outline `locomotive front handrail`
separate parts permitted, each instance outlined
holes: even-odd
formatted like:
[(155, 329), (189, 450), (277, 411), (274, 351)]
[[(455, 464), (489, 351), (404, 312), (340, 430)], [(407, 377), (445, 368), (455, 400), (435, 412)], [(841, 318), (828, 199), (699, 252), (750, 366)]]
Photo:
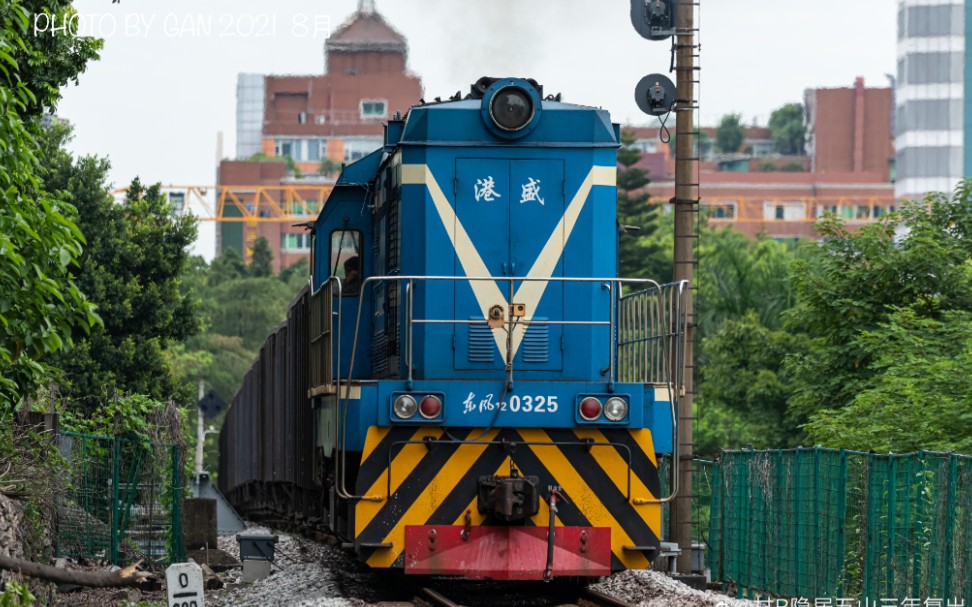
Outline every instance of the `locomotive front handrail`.
[[(343, 289), (340, 277), (330, 276), (317, 291), (312, 291), (310, 298), (311, 323), (310, 352), (310, 378), (312, 397), (314, 389), (332, 385), (340, 386), (340, 365), (334, 365), (334, 358), (330, 355), (334, 345), (335, 328), (333, 305), (333, 298), (337, 298), (336, 326), (341, 327), (341, 314)], [(336, 344), (336, 360), (341, 361), (340, 338)]]
[[(314, 309), (314, 298), (321, 298), (319, 315), (320, 335), (311, 338), (310, 342), (312, 354), (316, 343), (321, 341), (319, 357), (310, 356), (313, 370), (315, 358), (320, 358), (319, 363), (327, 366), (321, 370), (324, 374), (322, 385), (331, 385), (327, 380), (332, 375), (337, 401), (335, 408), (335, 429), (337, 433), (336, 442), (341, 455), (336, 473), (335, 492), (343, 499), (363, 498), (365, 496), (354, 496), (345, 490), (346, 470), (346, 460), (344, 456), (346, 449), (347, 432), (346, 423), (342, 429), (340, 408), (341, 398), (340, 392), (341, 386), (341, 338), (334, 339), (335, 316), (331, 308), (331, 301), (337, 297), (336, 326), (341, 327), (341, 321), (343, 288), (341, 278), (331, 275), (316, 292), (312, 292), (312, 318)], [(345, 398), (346, 407), (350, 400), (351, 386), (351, 370), (349, 366), (349, 377), (346, 385)], [(336, 340), (336, 358), (327, 363), (326, 359)], [(319, 323), (312, 323), (312, 329)], [(345, 413), (345, 423), (347, 418), (347, 407)], [(315, 456), (318, 450), (314, 449)]]
[[(521, 320), (518, 323), (519, 326), (528, 326), (533, 324), (540, 325), (563, 326), (607, 326), (611, 325), (611, 321), (562, 321), (540, 320), (531, 320), (527, 321)], [(415, 324), (444, 325), (482, 325), (485, 321), (477, 320), (466, 320), (458, 319), (454, 320), (446, 319), (414, 319), (411, 321)]]
[[(639, 291), (623, 297), (619, 300), (619, 307), (624, 308), (629, 317), (650, 322), (650, 315), (654, 312), (662, 313), (667, 311), (665, 318), (672, 327), (670, 348), (671, 352), (667, 359), (669, 375), (668, 385), (670, 406), (673, 423), (672, 449), (673, 461), (677, 461), (680, 446), (679, 431), (678, 403), (682, 389), (682, 375), (684, 368), (684, 341), (687, 337), (687, 310), (682, 307), (684, 292), (689, 282), (683, 280), (666, 286), (673, 286), (677, 296), (670, 298), (667, 306), (661, 305), (657, 311), (646, 305), (642, 306), (640, 300), (644, 299), (648, 291)], [(637, 337), (619, 345), (619, 357), (622, 346), (635, 346), (634, 362), (642, 360), (637, 355), (637, 345), (643, 345), (644, 367), (635, 366), (635, 372), (642, 369), (648, 375), (652, 368), (651, 362), (656, 352), (648, 349), (652, 342), (650, 337)], [(680, 487), (679, 474), (669, 474), (670, 490), (669, 495), (658, 500), (659, 504), (669, 502), (677, 496)]]
[[(408, 371), (408, 386), (413, 382), (413, 342), (412, 329), (414, 324), (447, 324), (462, 325), (488, 322), (453, 319), (413, 319), (414, 285), (416, 281), (477, 282), (504, 282), (509, 285), (510, 299), (507, 304), (512, 304), (513, 284), (525, 282), (541, 282), (605, 284), (609, 292), (609, 321), (566, 321), (532, 320), (523, 322), (539, 325), (570, 324), (574, 326), (609, 326), (609, 358), (608, 379), (611, 386), (618, 378), (615, 364), (622, 347), (663, 341), (661, 348), (644, 346), (642, 352), (646, 360), (637, 362), (629, 370), (635, 374), (624, 376), (630, 382), (664, 384), (668, 388), (673, 430), (673, 453), (677, 456), (679, 446), (678, 433), (679, 424), (677, 402), (680, 396), (686, 322), (682, 301), (687, 282), (681, 281), (664, 285), (649, 279), (600, 278), (592, 277), (523, 277), (394, 275), (366, 277), (361, 286), (362, 294), (367, 285), (385, 282), (405, 282), (406, 342), (406, 364)], [(352, 495), (345, 490), (346, 447), (348, 412), (350, 405), (350, 389), (359, 337), (364, 296), (358, 302), (346, 391), (343, 404), (344, 418), (341, 423), (341, 396), (338, 391), (338, 405), (336, 409), (341, 468), (340, 482), (336, 490), (344, 499), (374, 499), (374, 496)], [(615, 309), (636, 306), (643, 301), (648, 310), (625, 310), (632, 326), (624, 325), (627, 330), (635, 329), (635, 337), (619, 342), (619, 321), (615, 315)], [(669, 331), (656, 333), (637, 334), (637, 320), (648, 321), (653, 318), (669, 326)], [(664, 503), (674, 498), (679, 490), (678, 475), (671, 475), (671, 494), (657, 501)], [(624, 286), (641, 285), (647, 288), (621, 297), (614, 296)], [(512, 372), (512, 357), (507, 356), (508, 382)], [(658, 305), (652, 309), (650, 305), (652, 295), (658, 295)], [(674, 291), (667, 299), (662, 298), (667, 291)], [(507, 331), (514, 326), (511, 320), (507, 325)], [(639, 359), (625, 356), (626, 361)]]

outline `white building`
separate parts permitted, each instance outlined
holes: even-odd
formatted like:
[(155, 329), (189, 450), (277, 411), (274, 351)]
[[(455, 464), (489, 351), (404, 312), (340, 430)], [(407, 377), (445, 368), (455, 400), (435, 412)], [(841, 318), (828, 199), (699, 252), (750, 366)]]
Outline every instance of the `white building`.
[(966, 82), (972, 83), (972, 63), (969, 59), (966, 42), (967, 20), (971, 0), (898, 0), (896, 112), (896, 197), (914, 199), (932, 191), (952, 192), (960, 179), (972, 173), (971, 137), (967, 134), (967, 125), (972, 125), (972, 95), (966, 100), (965, 90)]

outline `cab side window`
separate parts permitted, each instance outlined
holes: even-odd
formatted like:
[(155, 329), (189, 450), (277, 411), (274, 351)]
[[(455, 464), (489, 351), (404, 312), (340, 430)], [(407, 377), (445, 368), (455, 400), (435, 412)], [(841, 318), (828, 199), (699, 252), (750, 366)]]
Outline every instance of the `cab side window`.
[(341, 279), (343, 296), (357, 296), (360, 291), (361, 284), (364, 279), (363, 274), (363, 252), (361, 247), (362, 235), (360, 231), (344, 229), (331, 232), (330, 239), (330, 253), (331, 275), (336, 276)]

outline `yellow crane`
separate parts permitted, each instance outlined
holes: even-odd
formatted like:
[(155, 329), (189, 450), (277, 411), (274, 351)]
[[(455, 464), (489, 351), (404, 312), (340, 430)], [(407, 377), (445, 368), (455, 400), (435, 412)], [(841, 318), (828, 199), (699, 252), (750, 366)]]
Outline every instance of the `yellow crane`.
[[(176, 206), (177, 212), (191, 211), (201, 221), (252, 223), (293, 223), (305, 221), (310, 217), (316, 217), (333, 188), (333, 183), (299, 184), (295, 183), (275, 185), (220, 185), (214, 186), (168, 185), (162, 186), (162, 190)], [(116, 198), (127, 195), (127, 187), (111, 192)]]

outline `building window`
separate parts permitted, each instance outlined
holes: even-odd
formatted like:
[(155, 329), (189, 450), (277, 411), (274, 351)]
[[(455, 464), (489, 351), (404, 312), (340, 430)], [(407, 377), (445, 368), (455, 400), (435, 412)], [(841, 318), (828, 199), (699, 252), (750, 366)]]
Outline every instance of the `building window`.
[(895, 212), (896, 208), (893, 204), (888, 206), (873, 206), (873, 217), (876, 219), (883, 217), (888, 214)]
[(912, 53), (905, 58), (905, 84), (923, 84), (960, 82), (962, 77), (962, 70), (964, 66), (964, 55), (960, 52), (929, 52), (925, 53)]
[(838, 207), (836, 204), (830, 205), (823, 204), (817, 206), (816, 213), (817, 218), (822, 218), (827, 213), (837, 215), (838, 211)]
[(307, 119), (307, 117), (306, 112), (298, 112), (297, 119), (298, 124), (305, 124)]
[(898, 38), (911, 37), (932, 37), (954, 35), (962, 35), (964, 30), (964, 7), (943, 2), (941, 5), (908, 7), (906, 19), (907, 32), (902, 21), (903, 11), (899, 11)]
[(302, 162), (319, 160), (320, 145), (320, 140), (316, 139), (277, 139), (275, 145), (275, 156), (280, 157), (289, 157), (296, 161)]
[(276, 146), (275, 155), (279, 157), (289, 156), (293, 158), (294, 150), (293, 140), (278, 140)]
[(355, 230), (343, 229), (332, 231), (330, 238), (330, 275), (340, 278), (342, 285), (342, 295), (347, 296), (356, 296), (359, 292), (363, 280), (362, 267), (362, 232)]
[(702, 202), (707, 218), (715, 220), (735, 220), (737, 213), (737, 202), (733, 201), (728, 202), (710, 203)]
[(773, 154), (775, 150), (773, 140), (753, 140), (745, 142), (752, 147), (752, 156), (767, 156)]
[(382, 146), (382, 138), (355, 138), (344, 140), (344, 163), (350, 163), (356, 161), (373, 152)]
[(386, 106), (387, 104), (385, 100), (362, 100), (360, 108), (361, 110), (361, 117), (365, 119), (370, 118), (385, 118), (386, 114)]
[(801, 220), (805, 218), (805, 205), (801, 202), (766, 202), (764, 205), (764, 220), (773, 220), (788, 221)]
[(311, 241), (311, 237), (309, 233), (303, 233), (299, 234), (283, 234), (282, 250), (287, 251), (306, 251), (310, 249)]

